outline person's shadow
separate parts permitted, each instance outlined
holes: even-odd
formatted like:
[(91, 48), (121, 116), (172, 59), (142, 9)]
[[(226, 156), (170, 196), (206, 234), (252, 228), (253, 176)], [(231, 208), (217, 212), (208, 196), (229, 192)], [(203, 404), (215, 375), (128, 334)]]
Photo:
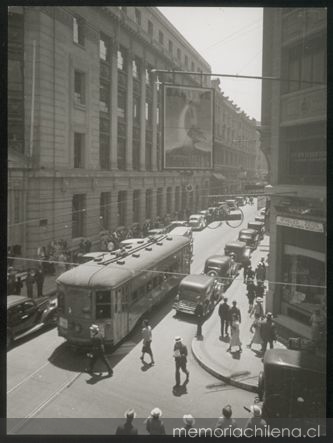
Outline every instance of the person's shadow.
[(241, 352), (242, 351), (238, 350), (234, 352), (231, 352), (232, 358), (238, 360), (240, 360), (241, 354)]
[(108, 374), (103, 375), (102, 373), (97, 373), (99, 374), (93, 373), (88, 375), (92, 376), (91, 377), (90, 379), (86, 380), (86, 383), (92, 385), (93, 385), (104, 379), (110, 378), (112, 377)]
[(188, 381), (185, 381), (183, 384), (179, 385), (174, 385), (172, 390), (173, 394), (174, 395), (178, 397), (183, 396), (181, 395), (187, 394), (187, 387)]

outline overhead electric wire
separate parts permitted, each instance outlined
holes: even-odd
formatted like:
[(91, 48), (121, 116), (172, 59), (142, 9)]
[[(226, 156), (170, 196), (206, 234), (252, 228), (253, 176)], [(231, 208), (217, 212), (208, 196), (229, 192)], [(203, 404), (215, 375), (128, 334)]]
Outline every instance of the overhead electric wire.
[[(82, 265), (80, 264), (71, 262), (63, 261), (37, 259), (7, 256), (7, 259), (15, 259), (25, 261), (29, 261), (41, 263), (42, 262), (58, 264), (67, 265), (76, 267)], [(278, 285), (292, 286), (303, 287), (310, 287), (323, 289), (327, 289), (327, 286), (319, 285), (304, 284), (284, 282), (271, 281), (266, 279), (269, 284)], [(179, 276), (196, 275), (200, 274), (194, 274), (168, 271), (149, 269), (144, 269), (140, 268), (137, 272), (149, 272), (161, 274), (165, 274)], [(222, 277), (214, 276), (214, 278), (221, 280), (226, 280), (230, 281), (230, 277)], [(121, 269), (127, 270), (133, 274), (133, 270), (121, 264)], [(113, 268), (119, 270), (119, 267), (115, 266), (111, 264), (107, 264), (108, 269)], [(83, 265), (86, 266), (96, 266), (96, 262), (92, 263), (91, 264), (88, 262)], [(243, 281), (243, 278), (236, 278), (232, 281)], [(121, 255), (121, 252), (119, 255), (119, 259), (124, 259), (128, 258)], [(128, 251), (128, 256), (130, 256), (132, 252)], [(106, 255), (111, 253), (105, 251)], [(117, 259), (117, 256), (113, 257)], [(101, 251), (101, 256), (103, 253)]]

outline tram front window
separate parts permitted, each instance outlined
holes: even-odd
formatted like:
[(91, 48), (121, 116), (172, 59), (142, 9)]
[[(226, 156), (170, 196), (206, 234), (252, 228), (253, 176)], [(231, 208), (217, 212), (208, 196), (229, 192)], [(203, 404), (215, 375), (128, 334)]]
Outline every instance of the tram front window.
[(96, 319), (101, 319), (110, 318), (111, 316), (111, 291), (105, 290), (99, 290), (101, 291), (96, 291)]
[(69, 296), (67, 299), (71, 305), (67, 307), (70, 308), (70, 312), (73, 317), (79, 318), (90, 319), (91, 317), (91, 299), (90, 290), (86, 289), (78, 288), (73, 288), (73, 287), (67, 290)]

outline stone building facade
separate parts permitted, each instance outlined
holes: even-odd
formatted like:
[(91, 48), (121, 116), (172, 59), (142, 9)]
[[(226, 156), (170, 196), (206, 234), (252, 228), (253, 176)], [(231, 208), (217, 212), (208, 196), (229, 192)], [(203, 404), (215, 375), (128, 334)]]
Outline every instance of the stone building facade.
[(264, 8), (263, 58), (263, 75), (282, 79), (279, 81), (263, 80), (262, 113), (262, 148), (269, 157), (272, 167), (270, 192), (271, 196), (270, 221), (271, 249), (270, 257), (269, 292), (267, 299), (267, 309), (277, 315), (276, 321), (280, 328), (281, 333), (291, 337), (300, 336), (309, 338), (311, 334), (311, 315), (318, 310), (325, 317), (326, 304), (326, 118), (327, 81), (326, 76), (327, 40), (327, 14), (325, 8)]
[[(210, 87), (209, 76), (199, 76), (200, 72), (210, 72), (210, 66), (155, 7), (83, 7), (10, 7), (8, 19), (9, 39), (8, 68), (9, 72), (8, 93), (8, 139), (9, 157), (8, 180), (8, 245), (16, 255), (35, 256), (38, 248), (55, 239), (64, 239), (74, 248), (82, 236), (97, 242), (99, 232), (104, 229), (113, 230), (122, 225), (129, 226), (134, 222), (143, 223), (145, 219), (184, 209), (194, 210), (207, 204), (210, 174), (206, 171), (196, 171), (190, 176), (183, 176), (177, 172), (162, 170), (160, 109), (161, 94), (156, 84), (159, 80)], [(191, 70), (199, 75), (156, 78), (151, 73), (152, 68), (162, 69)], [(191, 183), (193, 191), (189, 194), (184, 187)]]

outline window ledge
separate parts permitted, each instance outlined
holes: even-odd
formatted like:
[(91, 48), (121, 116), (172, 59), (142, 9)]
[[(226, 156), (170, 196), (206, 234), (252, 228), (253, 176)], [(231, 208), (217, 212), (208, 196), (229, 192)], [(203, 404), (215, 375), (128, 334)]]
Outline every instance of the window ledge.
[(86, 111), (86, 104), (83, 104), (74, 100), (73, 103), (74, 107), (83, 111)]

